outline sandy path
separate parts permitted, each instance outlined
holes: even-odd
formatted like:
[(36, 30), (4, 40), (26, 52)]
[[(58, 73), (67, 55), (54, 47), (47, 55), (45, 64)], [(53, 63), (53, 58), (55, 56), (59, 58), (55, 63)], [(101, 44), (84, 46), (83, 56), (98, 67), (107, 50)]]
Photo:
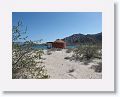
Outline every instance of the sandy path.
[(65, 50), (61, 50), (63, 51), (58, 51), (52, 52), (52, 54), (51, 55), (47, 55), (45, 50), (45, 55), (43, 55), (43, 58), (45, 58), (45, 61), (44, 59), (42, 64), (46, 66), (47, 72), (50, 76), (51, 79), (100, 79), (102, 78), (102, 74), (101, 73), (97, 73), (93, 71), (95, 70), (91, 69), (90, 68), (91, 65), (96, 65), (93, 63), (89, 65), (85, 65), (81, 62), (77, 62), (64, 59), (65, 57), (70, 56), (73, 54), (71, 53), (66, 53)]

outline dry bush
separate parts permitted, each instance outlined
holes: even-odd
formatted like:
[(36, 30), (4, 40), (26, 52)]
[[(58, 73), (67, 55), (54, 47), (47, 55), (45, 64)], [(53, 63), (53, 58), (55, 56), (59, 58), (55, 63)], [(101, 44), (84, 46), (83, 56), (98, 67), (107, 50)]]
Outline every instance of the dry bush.
[(68, 48), (67, 47), (66, 53), (71, 53), (73, 50), (74, 49)]
[(72, 57), (64, 57), (66, 58), (63, 58), (67, 60), (71, 58)]
[[(27, 29), (24, 31), (20, 28), (22, 28), (22, 22), (19, 21), (17, 25), (15, 26), (13, 26), (12, 35), (12, 78), (15, 79), (20, 79), (20, 78), (22, 79), (35, 78), (35, 79), (40, 78), (38, 79), (43, 78), (49, 78), (49, 76), (48, 76), (44, 66), (41, 66), (37, 67), (38, 62), (34, 61), (37, 59), (41, 59), (41, 57), (43, 53), (43, 51), (41, 50), (37, 50), (33, 49), (34, 43), (31, 41), (26, 41), (26, 38), (28, 37), (25, 36)], [(25, 41), (21, 43), (23, 44), (21, 44), (18, 42), (22, 40), (23, 41)]]
[(75, 69), (71, 69), (67, 72), (70, 73), (71, 73), (75, 71)]
[(99, 62), (98, 65), (93, 65), (92, 64), (91, 69), (94, 69), (95, 72), (101, 73), (102, 71), (102, 62)]
[(62, 48), (56, 48), (56, 51), (62, 51)]
[(96, 58), (101, 58), (101, 54), (100, 56), (99, 51), (100, 50), (97, 46), (91, 45), (83, 45), (85, 46), (81, 46), (75, 49), (74, 51), (74, 55), (73, 56), (75, 60), (84, 61), (90, 60)]
[(51, 50), (47, 50), (47, 55), (51, 55), (52, 54)]

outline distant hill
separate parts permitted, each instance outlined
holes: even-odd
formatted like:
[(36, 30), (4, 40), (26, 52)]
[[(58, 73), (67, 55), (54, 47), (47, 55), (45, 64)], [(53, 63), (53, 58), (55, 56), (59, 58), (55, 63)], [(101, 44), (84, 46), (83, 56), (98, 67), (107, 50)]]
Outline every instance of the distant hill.
[(80, 34), (74, 34), (68, 37), (66, 37), (63, 39), (67, 44), (68, 45), (74, 45), (87, 44), (102, 44), (102, 31), (101, 33), (93, 34), (86, 34), (88, 35)]
[[(74, 46), (84, 44), (98, 44), (99, 45), (100, 44), (101, 46), (102, 42), (102, 32), (95, 34), (86, 34), (88, 35), (80, 34), (74, 34), (70, 36), (66, 37), (61, 40), (64, 40), (66, 42), (67, 46)], [(46, 43), (38, 43), (34, 42), (34, 45), (46, 46), (48, 44)], [(25, 43), (23, 42), (12, 42), (15, 44), (20, 44), (21, 45)]]

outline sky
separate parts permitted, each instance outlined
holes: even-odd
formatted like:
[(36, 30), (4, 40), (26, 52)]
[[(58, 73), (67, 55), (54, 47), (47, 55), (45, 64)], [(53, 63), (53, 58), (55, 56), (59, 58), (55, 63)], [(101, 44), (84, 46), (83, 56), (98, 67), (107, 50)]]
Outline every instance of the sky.
[[(57, 39), (61, 39), (67, 37), (71, 35), (80, 33), (83, 34), (95, 34), (101, 32), (102, 32), (102, 13), (100, 12), (13, 12), (12, 15), (12, 26), (15, 26), (18, 22), (20, 19), (23, 23), (23, 26), (26, 27), (27, 25), (27, 32), (28, 40), (36, 41), (37, 40), (41, 40), (42, 38), (42, 42), (51, 42), (56, 40)], [(22, 29), (24, 30), (24, 28)]]

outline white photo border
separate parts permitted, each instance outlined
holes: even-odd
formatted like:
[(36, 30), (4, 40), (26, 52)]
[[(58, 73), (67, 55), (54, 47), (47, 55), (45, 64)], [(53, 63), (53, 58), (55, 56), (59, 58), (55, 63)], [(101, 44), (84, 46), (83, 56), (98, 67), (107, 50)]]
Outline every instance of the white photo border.
[[(0, 24), (1, 28), (0, 26), (1, 34), (0, 32), (1, 45), (2, 45), (0, 49), (0, 75), (2, 79), (1, 78), (0, 89), (3, 91), (109, 91), (113, 92), (114, 90), (114, 4), (112, 0), (107, 1), (101, 0), (91, 0), (93, 1), (85, 0), (75, 0), (77, 1), (71, 0), (67, 1), (63, 0), (44, 0), (40, 1), (30, 0), (24, 0), (24, 2), (20, 0), (11, 0), (7, 1), (5, 0), (3, 4), (0, 5), (1, 6), (0, 13), (1, 11)], [(102, 79), (12, 79), (12, 12), (102, 12), (102, 67)], [(7, 7), (5, 5), (6, 3)]]

